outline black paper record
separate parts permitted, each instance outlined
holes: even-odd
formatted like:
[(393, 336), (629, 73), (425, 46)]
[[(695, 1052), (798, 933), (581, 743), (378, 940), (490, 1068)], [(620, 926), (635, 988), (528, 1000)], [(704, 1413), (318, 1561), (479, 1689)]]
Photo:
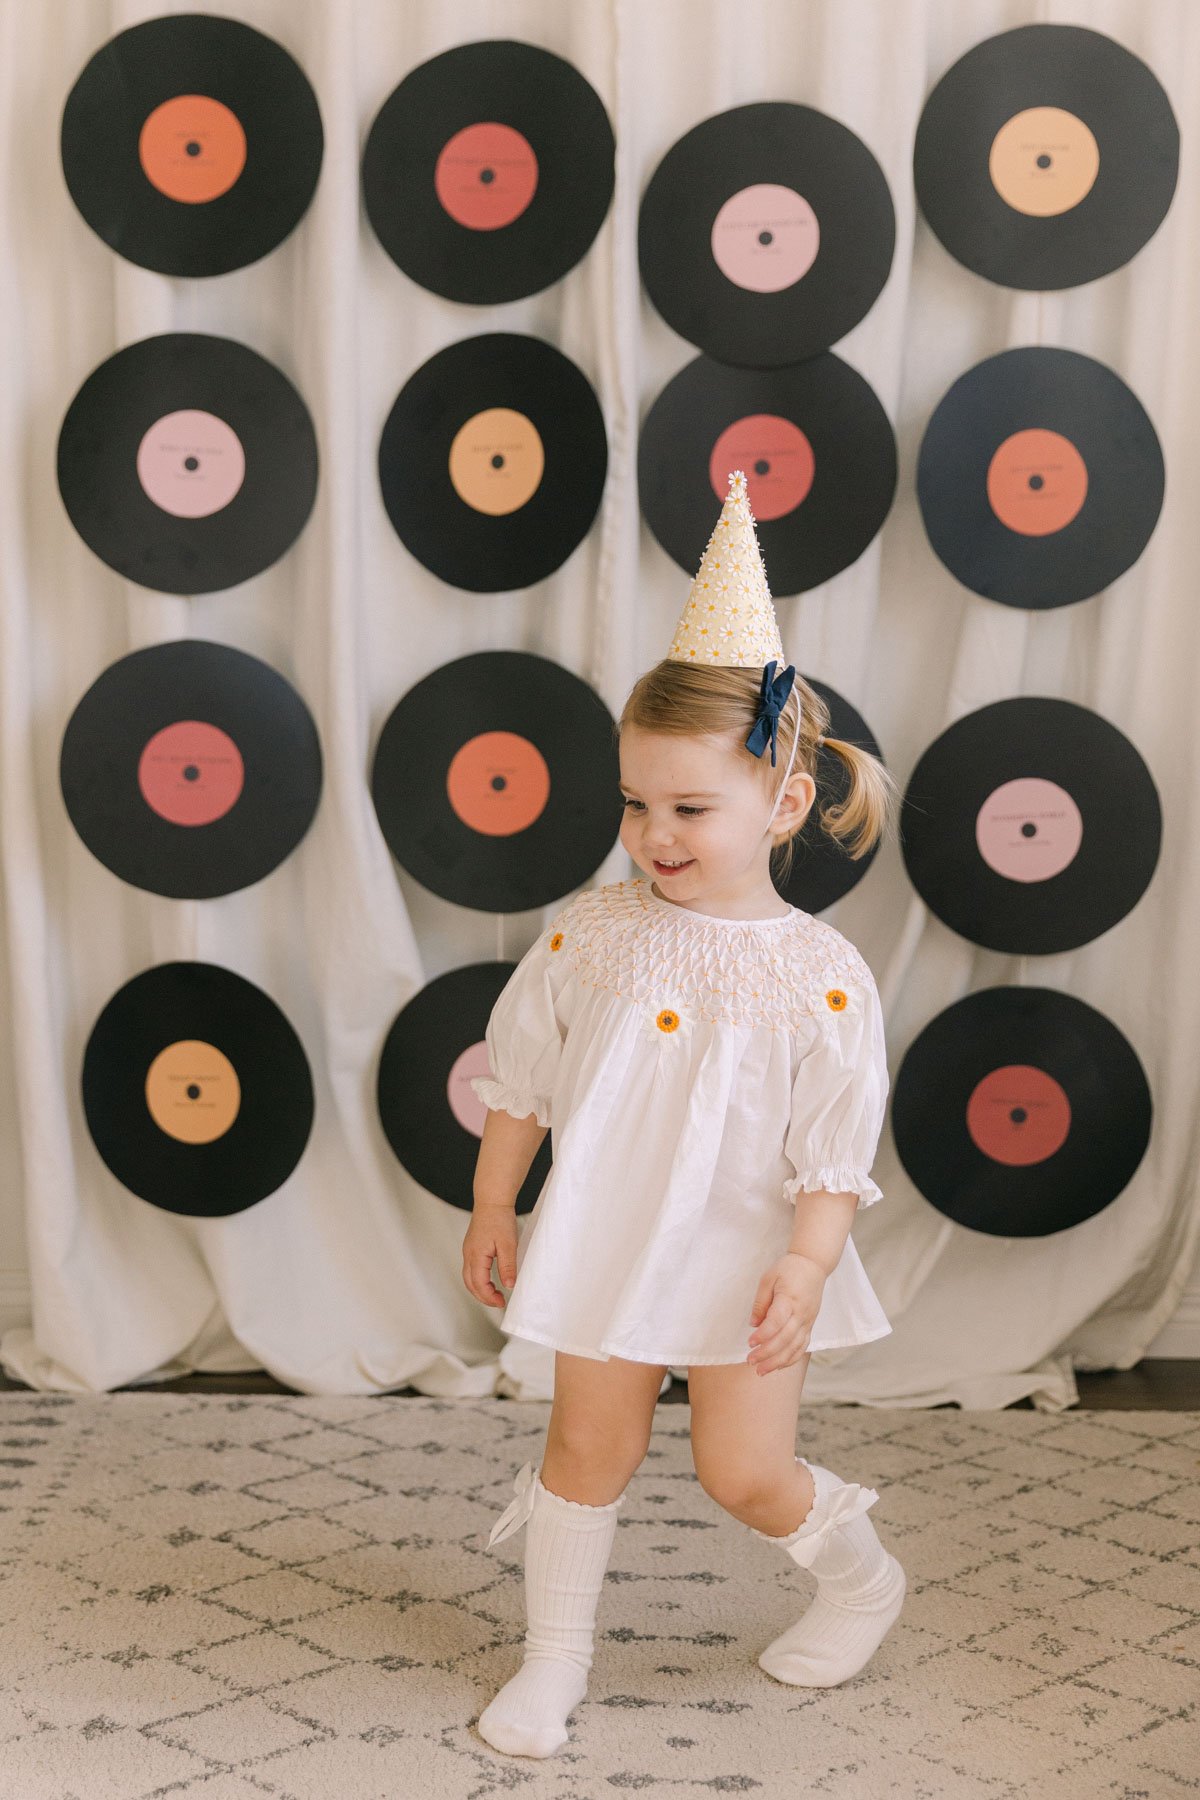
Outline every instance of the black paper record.
[(609, 119), (599, 95), (573, 65), (542, 47), (511, 40), (486, 40), (454, 47), (415, 68), (389, 96), (371, 126), (363, 156), (363, 191), (367, 215), (386, 252), (413, 281), (451, 300), (481, 306), (526, 297), (558, 281), (584, 256), (605, 218), (613, 192), (615, 143)]
[[(490, 1012), (516, 965), (509, 962), (488, 962), (459, 967), (425, 984), (397, 1015), (382, 1049), (377, 1082), (377, 1103), (385, 1135), (399, 1162), (420, 1186), (465, 1212), (472, 1209), (474, 1174), (487, 1110), (470, 1085), (471, 1078), (490, 1075), (485, 1037)], [(517, 1196), (516, 1209), (520, 1215), (531, 1211), (551, 1167), (551, 1140), (549, 1134), (540, 1145)]]
[(897, 480), (896, 444), (891, 425), (878, 397), (860, 374), (837, 356), (829, 352), (790, 367), (766, 372), (728, 367), (704, 355), (691, 360), (663, 389), (643, 422), (638, 451), (639, 496), (644, 517), (661, 546), (690, 576), (697, 569), (735, 468), (745, 470), (751, 507), (772, 593), (781, 597), (816, 587), (856, 561), (879, 531), (892, 504)]
[(594, 689), (559, 664), (524, 652), (488, 650), (436, 667), (401, 699), (383, 726), (372, 763), (371, 790), (381, 829), (393, 855), (413, 878), (440, 897), (478, 910), (505, 914), (544, 906), (583, 885), (612, 849), (620, 829), (619, 761), (612, 715)]
[(128, 1190), (167, 1212), (198, 1217), (224, 1216), (245, 1210), (278, 1189), (298, 1165), (313, 1124), (314, 1096), (310, 1067), (299, 1039), (283, 1012), (261, 989), (221, 965), (182, 961), (152, 966), (121, 987), (100, 1013), (88, 1039), (82, 1064), (82, 1097), (88, 1128), (104, 1163)]
[(535, 337), (489, 332), (451, 345), (421, 365), (400, 391), (382, 431), (378, 462), (383, 501), (397, 534), (416, 559), (449, 584), (474, 592), (506, 591), (526, 587), (549, 576), (563, 564), (589, 531), (601, 503), (607, 468), (607, 443), (603, 415), (595, 391), (578, 367), (553, 346)]
[(120, 32), (91, 56), (69, 93), (61, 122), (61, 157), (68, 190), (85, 220), (112, 249), (136, 264), (168, 275), (188, 277), (219, 275), (255, 262), (288, 237), (310, 205), (324, 154), (322, 123), (313, 88), (295, 60), (273, 39), (235, 19), (192, 13), (151, 19)]
[(307, 522), (316, 493), (318, 458), (314, 426), (300, 394), (279, 369), (240, 342), (203, 333), (167, 333), (133, 343), (102, 362), (83, 383), (65, 415), (57, 447), (58, 485), (70, 520), (89, 547), (116, 572), (145, 587), (182, 595), (217, 591), (245, 581), (270, 566), (286, 552)]
[(115, 875), (139, 888), (177, 898), (209, 898), (252, 885), (275, 869), (304, 837), (316, 809), (322, 782), (322, 757), (315, 723), (301, 697), (282, 675), (260, 659), (223, 645), (190, 639), (134, 651), (106, 669), (78, 701), (63, 736), (59, 777), (67, 813), (86, 846)]
[(1030, 609), (1049, 609), (1087, 599), (1116, 580), (1138, 560), (1154, 531), (1165, 495), (1165, 465), (1155, 427), (1136, 396), (1110, 368), (1078, 352), (1056, 348), (1030, 347), (1005, 351), (976, 365), (956, 381), (933, 412), (921, 444), (917, 470), (918, 499), (931, 547), (953, 575), (972, 591), (1003, 604)]
[(728, 110), (700, 122), (674, 144), (656, 169), (641, 201), (638, 232), (639, 263), (647, 292), (663, 319), (684, 338), (723, 363), (758, 369), (778, 368), (822, 352), (848, 333), (868, 312), (888, 279), (895, 243), (894, 209), (886, 178), (872, 152), (851, 130), (826, 114), (793, 102), (759, 102)]
[(902, 852), (913, 885), (937, 918), (969, 941), (1012, 955), (1044, 955), (1075, 948), (1102, 935), (1133, 909), (1153, 878), (1161, 849), (1162, 810), (1154, 779), (1135, 746), (1119, 729), (1091, 710), (1058, 698), (1036, 696), (1004, 699), (967, 714), (939, 736), (920, 757), (909, 780), (902, 816)]
[(1073, 996), (1045, 988), (1006, 985), (972, 993), (933, 1018), (908, 1048), (897, 1073), (892, 1100), (892, 1129), (900, 1161), (922, 1195), (944, 1216), (969, 1229), (1002, 1237), (1037, 1238), (1065, 1230), (1099, 1214), (1123, 1192), (1144, 1157), (1152, 1125), (1152, 1099), (1145, 1072), (1133, 1047), (1109, 1018)]
[(1170, 207), (1178, 176), (1179, 130), (1168, 96), (1152, 70), (1123, 46), (1101, 33), (1076, 25), (1030, 24), (999, 34), (973, 47), (947, 71), (927, 99), (915, 136), (914, 175), (920, 209), (947, 251), (966, 267), (999, 285), (1040, 291), (1062, 289), (1101, 278), (1130, 260), (1156, 232)]
[[(819, 811), (841, 805), (848, 796), (850, 783), (846, 764), (834, 750), (821, 746), (817, 751), (816, 778), (817, 798), (794, 842), (793, 860), (787, 878), (775, 877), (774, 886), (785, 900), (811, 914), (819, 914), (858, 885), (869, 870), (879, 849), (878, 843), (857, 860), (819, 825)], [(831, 714), (827, 736), (855, 744), (883, 761), (880, 744), (861, 714), (840, 694), (811, 675), (801, 671), (804, 680), (823, 699)]]

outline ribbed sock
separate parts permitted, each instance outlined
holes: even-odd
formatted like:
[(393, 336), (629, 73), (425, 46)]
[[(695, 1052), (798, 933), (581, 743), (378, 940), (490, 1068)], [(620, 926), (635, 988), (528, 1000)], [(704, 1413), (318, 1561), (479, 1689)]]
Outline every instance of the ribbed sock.
[(504, 1753), (545, 1758), (568, 1741), (567, 1717), (585, 1696), (592, 1661), (595, 1614), (615, 1535), (616, 1515), (625, 1495), (605, 1506), (590, 1507), (545, 1490), (537, 1476), (533, 1506), (526, 1523), (525, 1580), (527, 1623), (524, 1663), (482, 1712), (477, 1728), (487, 1742)]
[[(860, 1671), (874, 1653), (902, 1609), (907, 1582), (901, 1565), (882, 1545), (866, 1512), (832, 1530), (810, 1568), (819, 1585), (816, 1597), (797, 1623), (767, 1646), (758, 1659), (760, 1667), (777, 1679), (793, 1685), (821, 1687), (838, 1685)], [(781, 1538), (755, 1534), (785, 1549), (805, 1534), (805, 1528), (819, 1522), (830, 1496), (844, 1485), (839, 1477), (825, 1467), (805, 1462), (816, 1484), (816, 1498), (807, 1519), (791, 1533)]]

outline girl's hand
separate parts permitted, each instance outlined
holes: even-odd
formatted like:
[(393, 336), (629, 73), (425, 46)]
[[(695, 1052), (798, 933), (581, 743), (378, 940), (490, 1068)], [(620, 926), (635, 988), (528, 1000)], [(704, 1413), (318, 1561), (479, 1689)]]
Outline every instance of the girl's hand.
[(506, 1307), (507, 1299), (490, 1279), (493, 1259), (498, 1263), (501, 1282), (511, 1290), (516, 1281), (516, 1255), (518, 1243), (515, 1204), (482, 1204), (476, 1202), (463, 1243), (463, 1281), (472, 1295), (489, 1306)]
[(754, 1330), (749, 1340), (751, 1347), (747, 1360), (760, 1375), (796, 1364), (806, 1351), (820, 1305), (827, 1272), (809, 1258), (789, 1252), (767, 1270), (759, 1281), (751, 1317)]

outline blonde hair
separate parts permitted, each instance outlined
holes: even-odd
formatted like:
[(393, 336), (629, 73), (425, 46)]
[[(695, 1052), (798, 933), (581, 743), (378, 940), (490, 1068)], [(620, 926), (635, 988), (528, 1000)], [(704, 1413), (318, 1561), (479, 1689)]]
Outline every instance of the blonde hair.
[[(792, 692), (777, 722), (776, 766), (771, 766), (769, 746), (758, 758), (744, 745), (757, 717), (762, 672), (758, 668), (702, 664), (665, 658), (638, 679), (627, 698), (616, 726), (617, 737), (627, 726), (673, 736), (729, 736), (731, 753), (754, 761), (765, 789), (773, 798), (787, 765), (797, 727), (797, 698), (800, 736), (791, 773), (806, 772), (817, 781), (818, 736), (843, 763), (850, 783), (842, 803), (821, 805), (819, 794), (814, 803), (820, 828), (845, 846), (853, 861), (865, 856), (892, 826), (900, 789), (881, 760), (855, 743), (829, 736), (830, 713), (822, 697), (797, 674)], [(797, 837), (808, 816), (774, 843), (771, 852), (772, 873), (785, 878), (791, 870)]]

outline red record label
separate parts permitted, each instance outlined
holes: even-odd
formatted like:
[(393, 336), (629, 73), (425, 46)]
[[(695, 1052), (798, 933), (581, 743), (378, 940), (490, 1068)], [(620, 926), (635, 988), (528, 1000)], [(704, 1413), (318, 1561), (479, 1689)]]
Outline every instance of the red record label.
[(501, 123), (483, 122), (463, 128), (449, 139), (436, 160), (434, 180), (436, 196), (447, 213), (460, 225), (475, 231), (492, 231), (510, 225), (525, 212), (534, 196), (538, 182), (538, 163), (530, 144), (520, 131)]
[(469, 739), (453, 756), (447, 774), (447, 794), (455, 814), (473, 830), (491, 836), (506, 836), (529, 828), (544, 811), (550, 792), (550, 770), (543, 755), (530, 740), (508, 731), (490, 731)]
[(1042, 1070), (1030, 1064), (1010, 1064), (991, 1071), (975, 1086), (968, 1103), (966, 1119), (970, 1139), (985, 1156), (1010, 1166), (1030, 1166), (1052, 1156), (1066, 1142), (1071, 1126), (1071, 1104), (1061, 1084)]
[(184, 827), (208, 825), (228, 813), (242, 794), (245, 775), (243, 759), (235, 741), (221, 729), (202, 721), (184, 720), (161, 729), (149, 739), (139, 761), (137, 775), (139, 788), (148, 805), (164, 819)]
[(709, 481), (719, 502), (724, 502), (731, 470), (744, 469), (752, 514), (758, 523), (786, 516), (806, 500), (815, 476), (815, 456), (807, 435), (793, 422), (778, 415), (757, 412), (736, 421), (719, 434), (709, 461)]

